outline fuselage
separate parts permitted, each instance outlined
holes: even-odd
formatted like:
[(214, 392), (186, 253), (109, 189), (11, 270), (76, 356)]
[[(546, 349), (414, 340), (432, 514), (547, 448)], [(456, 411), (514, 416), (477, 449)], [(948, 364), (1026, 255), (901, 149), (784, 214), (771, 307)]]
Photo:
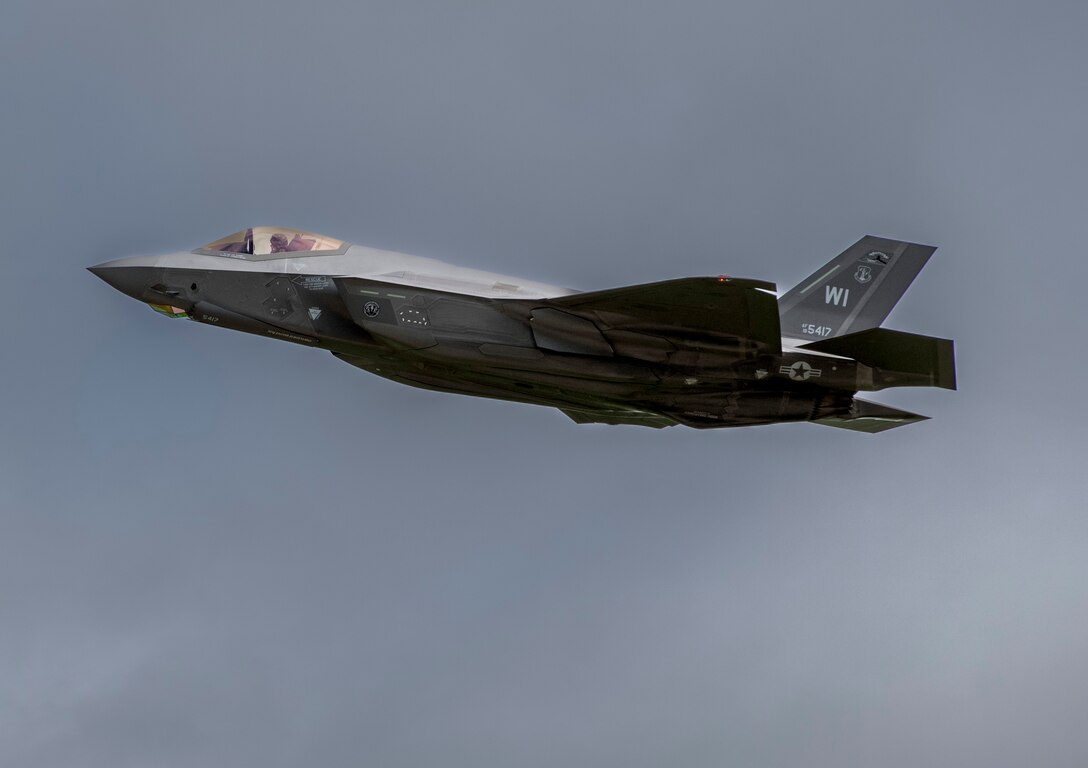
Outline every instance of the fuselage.
[[(801, 349), (779, 335), (774, 293), (770, 284), (721, 278), (720, 297), (706, 304), (707, 330), (696, 312), (694, 322), (676, 324), (637, 297), (617, 309), (608, 292), (585, 294), (560, 287), (311, 235), (262, 228), (248, 230), (196, 250), (114, 260), (90, 269), (113, 286), (166, 315), (324, 349), (360, 369), (416, 387), (558, 407), (576, 420), (666, 425), (725, 426), (817, 419), (849, 409), (854, 392), (873, 384), (872, 369), (846, 357)], [(745, 320), (758, 304), (763, 317), (773, 311), (773, 336), (755, 340), (736, 330), (713, 331), (713, 319), (731, 314)], [(690, 278), (699, 286), (698, 291), (715, 290), (713, 278)], [(579, 307), (578, 299), (600, 295), (604, 304)], [(282, 249), (298, 242), (324, 251)]]

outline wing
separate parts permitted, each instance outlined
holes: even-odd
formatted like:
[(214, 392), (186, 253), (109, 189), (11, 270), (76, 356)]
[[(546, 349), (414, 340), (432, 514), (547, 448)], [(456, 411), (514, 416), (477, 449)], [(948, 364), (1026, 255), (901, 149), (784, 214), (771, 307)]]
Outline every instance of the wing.
[(615, 335), (623, 339), (623, 332), (636, 333), (672, 341), (688, 339), (733, 340), (750, 344), (755, 355), (781, 352), (779, 312), (773, 283), (724, 277), (695, 277), (618, 288), (551, 299), (542, 302), (552, 309), (573, 314), (591, 322), (612, 342)]

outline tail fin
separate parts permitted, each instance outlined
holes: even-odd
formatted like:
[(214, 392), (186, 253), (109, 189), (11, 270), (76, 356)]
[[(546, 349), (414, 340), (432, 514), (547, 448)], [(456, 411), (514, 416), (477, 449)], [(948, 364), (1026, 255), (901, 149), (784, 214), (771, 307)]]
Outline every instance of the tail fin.
[(830, 338), (879, 326), (935, 251), (935, 247), (866, 236), (779, 299), (781, 327), (784, 336), (798, 338)]

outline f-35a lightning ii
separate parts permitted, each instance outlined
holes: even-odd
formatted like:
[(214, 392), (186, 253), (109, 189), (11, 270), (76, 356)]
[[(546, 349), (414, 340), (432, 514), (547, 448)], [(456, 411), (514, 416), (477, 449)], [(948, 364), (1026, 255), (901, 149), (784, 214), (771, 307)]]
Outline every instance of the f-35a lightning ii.
[(592, 292), (578, 292), (367, 247), (290, 228), (252, 227), (191, 251), (110, 261), (89, 269), (113, 287), (166, 315), (324, 349), (353, 366), (414, 387), (556, 407), (576, 422), (710, 428), (805, 421), (864, 432), (877, 432), (927, 418), (856, 398), (856, 392), (908, 386), (956, 387), (953, 342), (879, 327), (934, 251), (933, 247), (866, 236), (778, 299), (773, 283), (725, 276), (685, 278)]

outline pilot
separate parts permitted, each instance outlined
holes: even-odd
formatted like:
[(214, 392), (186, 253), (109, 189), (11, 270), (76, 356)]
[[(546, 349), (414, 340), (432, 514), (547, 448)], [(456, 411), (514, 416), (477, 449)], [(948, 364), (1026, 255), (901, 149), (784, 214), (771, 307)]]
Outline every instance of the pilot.
[(281, 233), (277, 233), (272, 235), (270, 239), (271, 253), (306, 251), (312, 250), (316, 242), (315, 240), (303, 238), (300, 234), (295, 233), (292, 239), (288, 242), (287, 236)]
[(276, 234), (271, 235), (270, 241), (271, 249), (271, 253), (280, 253), (288, 250), (288, 242), (286, 236), (277, 232)]

